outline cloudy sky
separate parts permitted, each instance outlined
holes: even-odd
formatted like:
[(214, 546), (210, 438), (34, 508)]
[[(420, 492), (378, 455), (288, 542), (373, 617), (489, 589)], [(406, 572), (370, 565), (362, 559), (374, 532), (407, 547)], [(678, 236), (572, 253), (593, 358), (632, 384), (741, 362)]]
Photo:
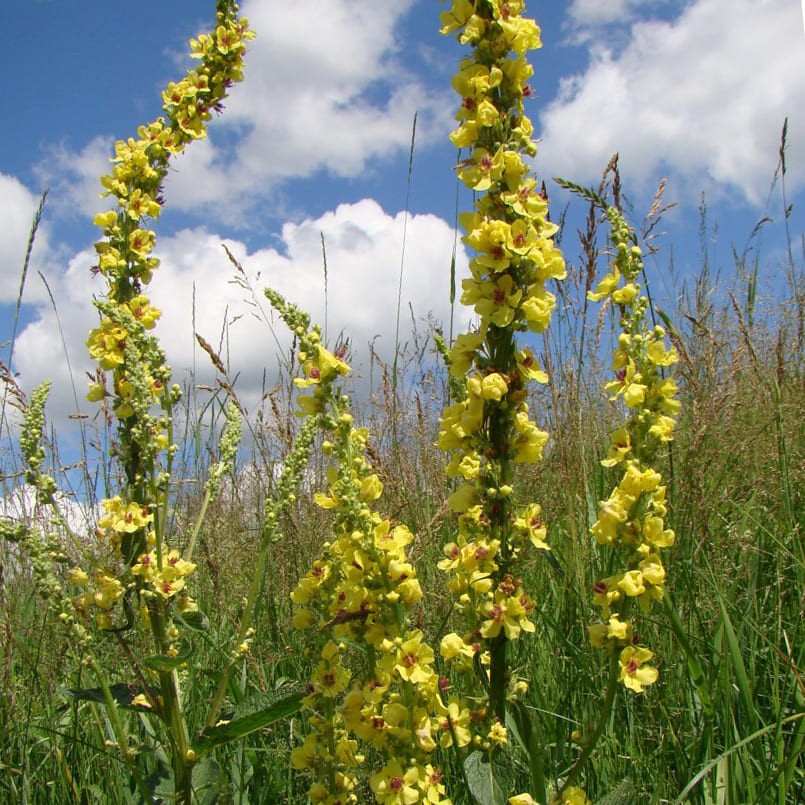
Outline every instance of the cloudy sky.
[[(236, 88), (206, 142), (193, 145), (170, 173), (156, 251), (163, 261), (150, 293), (165, 312), (158, 329), (177, 375), (206, 360), (194, 346), (193, 327), (228, 358), (246, 397), (260, 387), (263, 367), (274, 367), (283, 336), (261, 321), (247, 290), (235, 283), (222, 243), (241, 261), (257, 293), (269, 283), (325, 321), (322, 239), (327, 257), (327, 327), (332, 340), (342, 331), (349, 336), (358, 360), (370, 342), (386, 360), (392, 356), (401, 266), (403, 333), (430, 314), (444, 323), (449, 318), (448, 285), (456, 191), (453, 148), (447, 139), (456, 102), (449, 83), (462, 51), (454, 41), (438, 35), (441, 2), (426, 0), (244, 0), (241, 9), (259, 36), (249, 47), (245, 82)], [(705, 193), (712, 227), (707, 236), (712, 260), (729, 269), (731, 248), (744, 249), (755, 222), (768, 215), (763, 246), (769, 272), (780, 271), (783, 218), (779, 184), (770, 195), (784, 119), (789, 118), (786, 184), (794, 237), (805, 231), (805, 37), (801, 0), (529, 0), (528, 11), (542, 25), (545, 47), (534, 53), (536, 99), (529, 110), (541, 142), (535, 171), (548, 182), (555, 210), (569, 200), (550, 180), (556, 176), (596, 185), (611, 154), (619, 152), (624, 185), (637, 213), (646, 212), (659, 178), (667, 177), (666, 201), (679, 202), (666, 221), (667, 237), (654, 267), (662, 279), (672, 244), (676, 271), (696, 270), (699, 248), (699, 206)], [(2, 3), (0, 22), (6, 35), (0, 54), (0, 92), (6, 111), (0, 133), (0, 358), (11, 363), (26, 391), (47, 376), (56, 380), (55, 410), (76, 410), (68, 373), (76, 378), (79, 408), (84, 409), (85, 334), (96, 316), (89, 300), (103, 288), (91, 275), (94, 213), (103, 208), (97, 177), (107, 170), (112, 144), (159, 114), (160, 89), (184, 73), (186, 40), (209, 26), (213, 0), (140, 0), (128, 3), (88, 0), (28, 0)], [(26, 240), (43, 189), (50, 191), (26, 281), (12, 356), (11, 337)], [(417, 120), (409, 215), (405, 217), (408, 159), (415, 113)], [(562, 242), (569, 260), (579, 252), (571, 231)], [(459, 269), (467, 259), (459, 247)]]

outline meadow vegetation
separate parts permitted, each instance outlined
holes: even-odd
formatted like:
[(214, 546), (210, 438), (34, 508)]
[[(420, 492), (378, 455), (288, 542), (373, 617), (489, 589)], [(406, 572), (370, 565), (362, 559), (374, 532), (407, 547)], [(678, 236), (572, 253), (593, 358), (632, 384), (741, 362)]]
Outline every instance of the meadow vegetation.
[[(98, 271), (106, 288), (87, 346), (99, 369), (88, 394), (100, 410), (84, 427), (83, 497), (99, 501), (85, 527), (60, 517), (58, 446), (44, 438), (46, 388), (25, 395), (4, 366), (4, 429), (16, 415), (23, 421), (19, 451), (4, 458), (4, 494), (24, 480), (36, 491), (35, 517), (1, 519), (0, 799), (7, 802), (414, 803), (791, 803), (805, 802), (805, 363), (805, 240), (788, 232), (785, 128), (772, 190), (783, 198), (785, 236), (789, 251), (778, 264), (748, 249), (717, 273), (707, 259), (679, 274), (658, 234), (665, 211), (662, 186), (643, 219), (623, 201), (616, 157), (593, 190), (562, 182), (586, 216), (576, 243), (557, 207), (562, 190), (529, 176), (526, 159), (534, 150), (523, 102), (539, 32), (516, 0), (455, 0), (442, 23), (473, 52), (457, 71), (459, 179), (475, 192), (475, 208), (461, 217), (473, 272), (456, 296), (478, 314), (472, 330), (450, 338), (433, 322), (412, 333), (388, 365), (373, 356), (369, 394), (353, 400), (343, 390), (350, 354), (328, 344), (303, 310), (267, 289), (267, 301), (293, 334), (293, 345), (256, 411), (244, 412), (215, 347), (199, 340), (219, 374), (216, 388), (177, 387), (157, 339), (159, 313), (145, 293), (160, 274), (147, 221), (159, 216), (161, 184), (171, 157), (204, 136), (208, 120), (241, 74), (249, 29), (233, 2), (219, 0), (216, 28), (190, 43), (199, 67), (164, 93), (165, 115), (117, 146), (113, 170), (102, 183), (119, 208), (99, 215)], [(656, 271), (663, 271), (674, 302), (652, 302)], [(242, 267), (222, 253), (222, 266), (249, 290)]]

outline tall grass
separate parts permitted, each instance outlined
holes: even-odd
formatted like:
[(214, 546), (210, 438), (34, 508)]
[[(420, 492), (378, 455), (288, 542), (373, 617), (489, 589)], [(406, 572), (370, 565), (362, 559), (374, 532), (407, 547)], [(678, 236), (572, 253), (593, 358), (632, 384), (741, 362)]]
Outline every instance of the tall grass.
[[(803, 267), (794, 260), (784, 181), (787, 129), (783, 131), (778, 178), (785, 209), (787, 293), (761, 294), (776, 267), (736, 252), (731, 276), (714, 281), (705, 251), (698, 274), (688, 279), (673, 303), (650, 311), (668, 329), (681, 360), (679, 375), (682, 410), (675, 439), (660, 471), (668, 479), (669, 519), (678, 541), (666, 559), (672, 583), (663, 600), (663, 614), (646, 620), (646, 638), (662, 661), (659, 682), (639, 698), (615, 695), (596, 750), (582, 771), (587, 795), (599, 803), (797, 803), (805, 801), (805, 550), (802, 531), (805, 508), (805, 381), (803, 358)], [(198, 344), (218, 370), (218, 388), (203, 396), (190, 376), (182, 437), (172, 485), (171, 532), (185, 535), (197, 521), (195, 597), (202, 612), (215, 613), (181, 675), (184, 715), (192, 736), (201, 734), (213, 699), (224, 720), (247, 718), (279, 700), (288, 683), (309, 679), (317, 658), (306, 637), (292, 626), (290, 595), (315, 558), (332, 523), (311, 496), (327, 484), (320, 440), (293, 500), (281, 489), (281, 470), (290, 461), (302, 427), (293, 413), (292, 356), (277, 369), (280, 381), (265, 393), (250, 425), (252, 437), (214, 499), (206, 499), (203, 488), (233, 385), (215, 348), (198, 336)], [(588, 534), (599, 505), (617, 482), (616, 472), (600, 465), (620, 412), (601, 390), (607, 376), (603, 349), (618, 332), (616, 315), (591, 309), (586, 299), (607, 257), (597, 209), (592, 205), (559, 297), (558, 323), (542, 342), (540, 360), (552, 379), (529, 400), (553, 433), (541, 465), (519, 469), (516, 482), (542, 502), (553, 554), (536, 553), (522, 570), (528, 590), (538, 591), (537, 639), (512, 644), (509, 667), (531, 683), (522, 703), (526, 718), (508, 723), (512, 748), (501, 768), (508, 795), (536, 784), (548, 791), (560, 789), (580, 755), (579, 736), (597, 728), (608, 671), (588, 642), (587, 627), (596, 616), (588, 592), (595, 580), (613, 572), (612, 558)], [(34, 566), (11, 542), (0, 542), (0, 674), (4, 683), (0, 703), (0, 801), (32, 803), (123, 803), (172, 799), (171, 758), (152, 723), (141, 710), (125, 710), (139, 790), (115, 747), (118, 735), (106, 704), (110, 691), (99, 688), (34, 590)], [(441, 413), (449, 399), (449, 377), (433, 358), (439, 334), (416, 330), (388, 365), (374, 359), (373, 396), (356, 404), (353, 417), (370, 427), (366, 453), (384, 486), (383, 508), (415, 533), (409, 553), (427, 597), (412, 616), (431, 644), (438, 644), (452, 610), (452, 596), (436, 566), (455, 531), (441, 453), (435, 448)], [(310, 730), (308, 715), (289, 708), (286, 717), (212, 750), (203, 775), (193, 775), (194, 798), (205, 803), (305, 803), (310, 780), (291, 769), (291, 752)], [(110, 638), (95, 644), (96, 660), (109, 670), (115, 700), (130, 704), (131, 667), (137, 670), (137, 636), (128, 643)], [(466, 767), (441, 746), (435, 752), (454, 802), (472, 802)], [(277, 511), (281, 541), (263, 541), (266, 504), (284, 493), (287, 505)], [(244, 611), (255, 633), (237, 668), (226, 664), (232, 646), (242, 639)], [(641, 230), (648, 242), (666, 208), (660, 189)], [(618, 200), (621, 182), (613, 160), (597, 192)], [(3, 367), (4, 395), (21, 409), (27, 403), (10, 372)], [(99, 457), (99, 477), (110, 478), (114, 469)], [(358, 801), (369, 801), (369, 789), (358, 789)], [(66, 546), (64, 562), (80, 558)], [(488, 802), (501, 802), (490, 785)], [(265, 572), (253, 573), (257, 555)]]
[[(620, 788), (625, 802), (797, 803), (805, 796), (802, 759), (805, 703), (805, 556), (802, 531), (805, 481), (805, 394), (802, 351), (796, 341), (797, 299), (759, 300), (751, 328), (744, 310), (718, 295), (703, 270), (674, 310), (666, 309), (680, 353), (683, 412), (673, 449), (672, 518), (679, 540), (668, 565), (674, 581), (665, 603), (671, 626), (658, 622), (652, 641), (663, 660), (657, 691), (619, 703), (585, 775), (588, 794), (594, 798)], [(580, 388), (572, 341), (545, 343), (545, 361), (554, 367), (551, 388), (537, 400), (550, 414), (556, 436), (543, 466), (524, 480), (540, 490), (559, 568), (539, 559), (529, 569), (531, 588), (542, 590), (542, 636), (517, 655), (518, 672), (533, 681), (528, 702), (544, 743), (552, 748), (546, 767), (560, 770), (573, 764), (572, 733), (596, 718), (602, 673), (579, 674), (577, 669), (597, 667), (583, 629), (593, 613), (584, 591), (602, 568), (603, 557), (586, 533), (598, 501), (613, 481), (597, 463), (613, 415), (592, 378)], [(66, 690), (83, 688), (85, 671), (69, 658), (64, 633), (47, 620), (43, 604), (31, 595), (30, 568), (4, 544), (0, 668), (3, 678), (0, 720), (6, 725), (0, 770), (0, 799), (31, 802), (132, 801), (127, 780), (105, 746), (109, 731), (100, 703), (70, 698)], [(405, 516), (416, 534), (414, 560), (429, 597), (420, 621), (430, 636), (440, 628), (449, 601), (433, 568), (452, 525), (442, 503), (446, 495), (440, 457), (433, 445), (447, 380), (429, 361), (420, 363), (420, 383), (404, 397), (392, 388), (391, 367), (381, 367), (386, 385), (355, 414), (372, 425), (370, 448), (384, 483), (387, 509)], [(282, 386), (267, 396), (252, 454), (242, 457), (237, 475), (208, 514), (198, 547), (201, 610), (219, 612), (220, 633), (211, 633), (191, 668), (189, 719), (202, 712), (195, 700), (211, 688), (206, 668), (215, 667), (219, 647), (228, 644), (248, 582), (256, 528), (283, 454), (276, 449), (289, 443), (287, 408)], [(302, 494), (283, 517), (285, 541), (271, 559), (247, 675), (231, 681), (230, 706), (254, 693), (269, 695), (283, 680), (307, 678), (308, 661), (290, 622), (289, 594), (316, 553), (324, 524), (322, 512)], [(226, 773), (221, 802), (304, 802), (304, 784), (289, 771), (289, 753), (306, 727), (297, 716), (218, 753), (215, 760)], [(155, 774), (162, 764), (143, 722), (141, 736), (144, 764)], [(200, 500), (191, 487), (181, 496), (176, 518), (190, 523)], [(204, 442), (190, 439), (190, 458), (202, 475), (208, 451)], [(585, 377), (599, 368), (589, 333)], [(569, 304), (563, 313), (569, 333), (582, 325)], [(584, 293), (587, 274), (577, 271), (578, 292)], [(740, 285), (742, 267), (736, 263), (733, 281)]]

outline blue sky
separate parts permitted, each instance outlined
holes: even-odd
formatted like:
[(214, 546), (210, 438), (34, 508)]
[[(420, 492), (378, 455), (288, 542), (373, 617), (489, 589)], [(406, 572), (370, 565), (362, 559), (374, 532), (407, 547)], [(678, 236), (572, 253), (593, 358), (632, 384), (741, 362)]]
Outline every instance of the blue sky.
[[(169, 176), (157, 250), (164, 263), (152, 286), (153, 301), (165, 309), (159, 331), (177, 375), (199, 362), (190, 319), (194, 308), (196, 329), (230, 359), (246, 399), (256, 399), (264, 367), (276, 365), (277, 344), (233, 276), (220, 244), (224, 241), (243, 263), (258, 292), (268, 282), (324, 320), (321, 236), (325, 238), (328, 267), (328, 326), (331, 334), (345, 330), (358, 353), (371, 341), (384, 357), (391, 358), (403, 237), (407, 164), (414, 113), (419, 115), (406, 237), (402, 308), (445, 321), (455, 197), (454, 150), (447, 139), (457, 102), (449, 83), (463, 49), (438, 33), (438, 0), (245, 0), (240, 6), (259, 36), (250, 46), (244, 83), (236, 88), (206, 142), (194, 145)], [(556, 216), (568, 199), (550, 180), (556, 174), (583, 184), (596, 184), (611, 154), (618, 150), (625, 189), (641, 218), (660, 178), (667, 177), (666, 200), (679, 204), (665, 219), (664, 250), (652, 267), (665, 294), (679, 290), (663, 273), (673, 244), (675, 269), (683, 274), (699, 265), (699, 203), (706, 193), (712, 230), (707, 231), (712, 263), (729, 270), (732, 246), (741, 252), (755, 223), (766, 214), (773, 220), (762, 229), (764, 280), (772, 286), (784, 269), (782, 205), (778, 188), (769, 200), (783, 120), (788, 117), (788, 202), (793, 204), (790, 226), (798, 245), (805, 228), (805, 34), (800, 0), (530, 0), (527, 10), (542, 26), (545, 47), (534, 53), (536, 99), (529, 110), (541, 143), (535, 171), (548, 182)], [(47, 376), (56, 381), (51, 411), (75, 410), (65, 356), (79, 385), (79, 407), (92, 410), (83, 397), (84, 339), (95, 315), (89, 299), (103, 288), (91, 276), (94, 213), (103, 209), (97, 177), (107, 169), (112, 143), (159, 114), (160, 89), (186, 67), (185, 42), (210, 24), (213, 0), (141, 0), (131, 3), (85, 0), (30, 0), (2, 3), (0, 22), (7, 33), (0, 55), (0, 94), (7, 112), (0, 136), (0, 342), (8, 340), (27, 235), (40, 193), (51, 190), (25, 290), (12, 365), (26, 391)], [(578, 255), (572, 230), (562, 241), (569, 261)], [(46, 277), (57, 306), (57, 319), (38, 271)], [(0, 353), (8, 363), (9, 344)]]

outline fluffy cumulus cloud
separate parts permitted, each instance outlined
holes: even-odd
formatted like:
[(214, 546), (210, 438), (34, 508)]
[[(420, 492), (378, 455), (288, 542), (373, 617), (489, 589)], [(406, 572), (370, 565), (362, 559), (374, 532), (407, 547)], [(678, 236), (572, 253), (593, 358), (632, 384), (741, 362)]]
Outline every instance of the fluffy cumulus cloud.
[(572, 0), (567, 13), (569, 22), (580, 33), (584, 36), (588, 36), (590, 27), (631, 21), (638, 13), (655, 10), (677, 0), (611, 0), (604, 2), (597, 0)]
[(45, 158), (36, 165), (35, 172), (40, 183), (50, 189), (48, 215), (56, 214), (62, 217), (92, 219), (99, 211), (113, 207), (112, 202), (101, 198), (102, 188), (99, 177), (111, 171), (110, 159), (113, 153), (113, 138), (99, 134), (76, 153), (63, 143), (53, 144), (46, 149)]
[[(542, 157), (553, 173), (584, 182), (597, 180), (612, 153), (618, 151), (625, 174), (646, 184), (662, 174), (671, 173), (694, 194), (708, 187), (708, 183), (753, 204), (765, 198), (777, 161), (783, 120), (789, 118), (788, 158), (790, 187), (801, 187), (805, 181), (805, 52), (803, 45), (801, 12), (795, 0), (692, 0), (674, 20), (644, 19), (629, 26), (627, 43), (615, 52), (592, 46), (588, 69), (563, 80), (557, 97), (541, 115)], [(598, 5), (578, 0), (573, 5), (577, 26), (613, 22), (610, 16), (595, 18)], [(620, 0), (626, 11), (644, 5), (643, 16), (664, 3)]]
[[(240, 241), (223, 241), (246, 272), (240, 276), (229, 262), (219, 236), (202, 229), (185, 230), (161, 239), (157, 252), (163, 262), (150, 288), (154, 303), (164, 310), (157, 331), (178, 381), (194, 370), (196, 383), (214, 380), (209, 359), (196, 346), (194, 328), (216, 351), (237, 379), (236, 389), (244, 402), (252, 408), (266, 381), (269, 388), (276, 381), (280, 355), (286, 354), (289, 338), (281, 322), (271, 314), (261, 289), (268, 284), (311, 313), (314, 321), (325, 322), (325, 305), (322, 236), (327, 256), (327, 328), (331, 343), (342, 334), (351, 344), (355, 366), (366, 368), (371, 341), (376, 352), (388, 362), (393, 358), (397, 301), (405, 222), (403, 213), (387, 214), (375, 201), (366, 199), (354, 204), (342, 205), (318, 218), (284, 225), (277, 246), (249, 253)], [(75, 411), (70, 369), (81, 399), (86, 388), (82, 373), (90, 367), (83, 344), (90, 324), (96, 317), (89, 300), (102, 289), (100, 279), (88, 276), (94, 255), (89, 250), (74, 257), (54, 294), (58, 300), (59, 322), (50, 306), (41, 306), (37, 317), (18, 337), (13, 361), (25, 390), (49, 376), (55, 383), (50, 411)], [(401, 341), (409, 337), (412, 310), (420, 326), (427, 315), (446, 323), (449, 318), (449, 269), (454, 235), (451, 226), (434, 215), (413, 215), (407, 222), (403, 279)], [(458, 271), (466, 273), (466, 258), (459, 244)], [(59, 325), (64, 334), (69, 362), (63, 356)], [(92, 406), (80, 403), (85, 412)]]
[(172, 202), (186, 208), (220, 202), (223, 197), (242, 205), (249, 196), (260, 195), (288, 178), (311, 176), (321, 169), (336, 177), (349, 177), (370, 170), (373, 162), (404, 153), (409, 144), (413, 116), (419, 113), (418, 138), (421, 143), (450, 127), (450, 105), (433, 95), (412, 72), (412, 53), (407, 53), (404, 67), (397, 34), (401, 19), (413, 4), (411, 0), (380, 4), (373, 0), (308, 0), (279, 4), (246, 0), (241, 8), (259, 35), (250, 45), (245, 82), (234, 91), (220, 125), (226, 134), (213, 133), (204, 148), (194, 148), (176, 162), (176, 171), (167, 180)]
[[(0, 304), (14, 304), (18, 296), (27, 246), (32, 225), (40, 199), (15, 177), (0, 173), (0, 219), (3, 223), (3, 236), (0, 240)], [(38, 230), (32, 253), (32, 267), (36, 269), (42, 268), (43, 261), (47, 262), (50, 256), (50, 252), (47, 223), (43, 223)], [(30, 283), (23, 299), (35, 301), (44, 297), (44, 287), (39, 283)]]
[[(298, 0), (293, 3), (268, 3), (261, 0), (245, 0), (240, 7), (259, 36), (250, 43), (245, 81), (234, 88), (223, 117), (215, 122), (208, 139), (195, 145), (173, 162), (165, 189), (173, 209), (213, 212), (219, 221), (232, 225), (252, 204), (289, 179), (310, 177), (321, 170), (335, 177), (353, 177), (372, 170), (372, 165), (392, 157), (403, 159), (410, 143), (413, 115), (418, 114), (417, 141), (422, 144), (452, 128), (452, 97), (447, 86), (435, 92), (423, 81), (424, 57), (416, 48), (404, 52), (400, 34), (402, 20), (414, 4), (414, 0), (378, 3), (374, 0)], [(61, 201), (86, 215), (98, 211), (98, 176), (107, 171), (113, 138), (99, 135), (76, 152), (61, 145), (51, 148), (38, 168), (39, 177), (53, 188)], [(176, 59), (185, 65), (186, 56)]]

